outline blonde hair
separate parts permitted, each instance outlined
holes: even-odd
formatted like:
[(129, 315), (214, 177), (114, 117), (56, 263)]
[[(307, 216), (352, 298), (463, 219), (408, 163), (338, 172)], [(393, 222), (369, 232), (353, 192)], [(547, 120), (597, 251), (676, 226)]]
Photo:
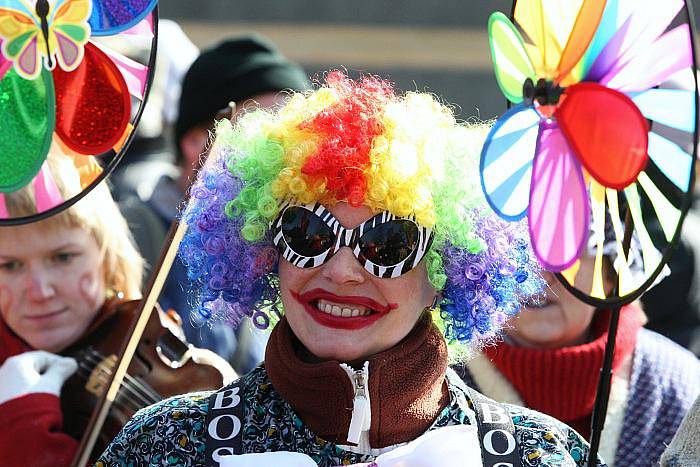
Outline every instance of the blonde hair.
[[(121, 295), (127, 299), (136, 299), (141, 297), (141, 288), (144, 272), (144, 261), (134, 244), (128, 225), (111, 195), (107, 183), (101, 183), (70, 208), (36, 223), (37, 227), (46, 229), (59, 228), (78, 228), (93, 234), (101, 253), (105, 284), (108, 296)], [(81, 180), (74, 164), (70, 158), (54, 150), (49, 153), (48, 162), (49, 170), (63, 198), (68, 199), (79, 193), (81, 189)], [(4, 194), (8, 213), (12, 218), (28, 216), (36, 214), (35, 198), (33, 185), (31, 184), (18, 191)]]

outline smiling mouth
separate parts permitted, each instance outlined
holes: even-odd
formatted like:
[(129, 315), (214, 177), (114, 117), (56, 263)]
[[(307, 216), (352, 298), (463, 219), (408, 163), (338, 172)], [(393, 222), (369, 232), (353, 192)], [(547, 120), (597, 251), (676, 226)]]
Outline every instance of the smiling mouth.
[(356, 296), (338, 296), (322, 289), (316, 289), (300, 294), (292, 292), (293, 297), (299, 302), (315, 321), (324, 326), (340, 329), (359, 329), (372, 324), (398, 306), (394, 304), (384, 305), (366, 297)]

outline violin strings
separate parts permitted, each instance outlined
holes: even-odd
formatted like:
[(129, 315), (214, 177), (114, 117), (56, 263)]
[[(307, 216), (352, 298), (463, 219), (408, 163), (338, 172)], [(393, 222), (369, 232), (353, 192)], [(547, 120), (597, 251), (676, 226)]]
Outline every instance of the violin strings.
[[(126, 407), (134, 411), (135, 411), (144, 406), (137, 401), (130, 398), (124, 393), (118, 393), (118, 398), (123, 395), (122, 399), (126, 398), (128, 401), (115, 401), (119, 406)], [(88, 380), (94, 368), (89, 366), (81, 361), (78, 373), (83, 379)], [(101, 383), (106, 383), (105, 378), (101, 378)], [(130, 403), (130, 406), (127, 406), (124, 402)]]
[[(129, 398), (130, 402), (135, 406), (134, 411), (163, 399), (152, 387), (127, 374), (123, 383), (124, 391), (124, 396), (128, 398), (127, 391), (134, 397), (135, 401)], [(81, 369), (85, 370), (86, 375), (81, 375), (87, 379), (95, 368), (104, 358), (97, 352), (92, 349), (91, 354), (86, 355), (86, 360), (94, 366), (91, 367), (88, 365), (83, 366), (81, 361)], [(108, 374), (100, 374), (98, 377), (102, 383), (107, 383), (108, 379)]]
[[(138, 378), (130, 376), (127, 372), (124, 378), (148, 397), (144, 397), (147, 401), (149, 396), (151, 404), (159, 401), (164, 398), (153, 388), (144, 381)], [(92, 352), (93, 355), (98, 358), (106, 358), (98, 352), (93, 349)]]
[[(146, 383), (126, 373), (125, 378), (126, 383), (123, 384), (136, 394), (141, 395), (142, 399), (146, 401), (146, 406), (164, 399), (155, 390)], [(104, 355), (93, 349), (91, 349), (92, 363), (96, 360), (98, 362), (105, 359)], [(141, 390), (141, 394), (139, 394), (137, 390)]]

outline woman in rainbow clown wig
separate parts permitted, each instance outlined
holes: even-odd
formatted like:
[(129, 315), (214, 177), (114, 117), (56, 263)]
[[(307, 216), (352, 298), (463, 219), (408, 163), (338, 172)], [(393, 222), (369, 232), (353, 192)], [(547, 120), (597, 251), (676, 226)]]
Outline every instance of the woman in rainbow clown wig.
[(456, 123), (451, 110), (426, 93), (398, 94), (389, 83), (372, 76), (353, 81), (340, 72), (331, 72), (315, 92), (293, 94), (278, 111), (258, 110), (246, 113), (233, 124), (220, 122), (209, 159), (199, 175), (183, 217), (189, 228), (180, 251), (193, 281), (199, 285), (200, 318), (226, 320), (234, 326), (249, 317), (259, 327), (272, 328), (263, 364), (218, 393), (189, 394), (165, 401), (138, 413), (106, 450), (97, 465), (162, 465), (175, 459), (179, 465), (223, 465), (329, 466), (371, 463), (383, 467), (405, 465), (478, 466), (485, 465), (572, 466), (585, 464), (588, 446), (571, 428), (549, 417), (520, 407), (494, 405), (466, 387), (448, 367), (448, 358), (496, 337), (501, 325), (544, 286), (528, 244), (526, 226), (501, 222), (484, 208), (476, 165), (486, 127)]

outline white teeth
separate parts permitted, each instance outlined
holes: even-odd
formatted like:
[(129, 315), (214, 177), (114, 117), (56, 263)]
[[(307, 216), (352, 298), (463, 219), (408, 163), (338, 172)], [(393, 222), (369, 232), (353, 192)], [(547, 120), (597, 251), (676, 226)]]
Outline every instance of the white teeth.
[(316, 306), (318, 310), (331, 315), (341, 317), (348, 317), (366, 316), (371, 314), (371, 310), (363, 308), (358, 308), (342, 307), (338, 305), (333, 304), (321, 299), (318, 301)]

